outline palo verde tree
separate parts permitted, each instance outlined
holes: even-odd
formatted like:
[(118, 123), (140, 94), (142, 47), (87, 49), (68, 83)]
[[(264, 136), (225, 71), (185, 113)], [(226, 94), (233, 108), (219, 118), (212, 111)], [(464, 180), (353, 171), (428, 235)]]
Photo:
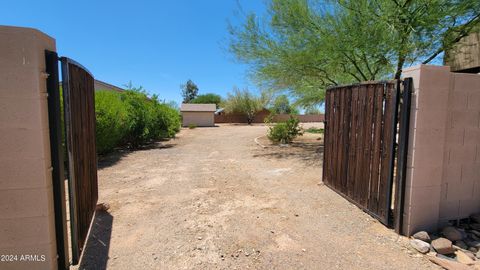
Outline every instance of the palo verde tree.
[(252, 78), (262, 87), (277, 90), (289, 90), (301, 105), (307, 106), (323, 102), (326, 87), (333, 85), (343, 84), (361, 81), (400, 78), (404, 67), (418, 63), (426, 64), (440, 59), (442, 53), (463, 37), (469, 34), (480, 21), (480, 1), (476, 0), (269, 0), (267, 14), (248, 14), (239, 25), (229, 25), (230, 37), (229, 50), (237, 59), (250, 65)]
[(241, 90), (235, 87), (231, 93), (228, 93), (227, 98), (222, 105), (227, 113), (237, 113), (246, 115), (248, 124), (251, 124), (254, 120), (256, 114), (266, 107), (270, 100), (268, 93), (263, 91), (260, 95), (256, 95), (247, 89)]
[(295, 114), (299, 113), (295, 106), (291, 105), (287, 95), (282, 94), (282, 95), (277, 96), (272, 103), (272, 105), (270, 108), (271, 112), (277, 114)]
[(199, 90), (197, 85), (191, 80), (189, 79), (186, 83), (181, 85), (183, 101), (185, 103), (189, 103), (189, 102), (197, 97), (198, 93)]

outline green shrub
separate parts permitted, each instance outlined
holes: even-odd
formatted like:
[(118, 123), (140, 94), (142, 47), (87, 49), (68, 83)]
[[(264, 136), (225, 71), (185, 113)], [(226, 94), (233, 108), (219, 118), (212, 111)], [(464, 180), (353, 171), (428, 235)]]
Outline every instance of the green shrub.
[(112, 150), (121, 143), (127, 132), (126, 126), (127, 122), (127, 111), (121, 99), (121, 95), (119, 93), (110, 91), (99, 91), (95, 93), (96, 130), (96, 135), (97, 151), (100, 155), (106, 153)]
[(194, 129), (198, 126), (194, 124), (189, 124), (188, 128), (189, 126), (189, 129)]
[(176, 133), (180, 130), (180, 116), (177, 110), (173, 108), (169, 105), (163, 103), (159, 103), (157, 99), (153, 98), (150, 102), (148, 122), (147, 124), (148, 134), (148, 139), (153, 140), (164, 138), (169, 138), (174, 137)]
[(169, 105), (159, 102), (156, 96), (149, 98), (145, 92), (141, 90), (129, 90), (121, 93), (109, 91), (97, 91), (95, 95), (97, 129), (96, 131), (97, 151), (100, 155), (106, 153), (118, 146), (126, 144), (134, 148), (146, 143), (163, 138), (172, 138), (180, 129), (180, 116), (177, 110)]
[(322, 134), (324, 133), (324, 129), (323, 128), (319, 128), (311, 127), (305, 130), (305, 132), (309, 133)]
[(281, 122), (269, 127), (269, 132), (268, 130), (267, 136), (272, 142), (277, 143), (287, 144), (292, 142), (295, 137), (303, 135), (302, 129), (299, 125), (299, 120), (291, 115), (290, 119), (285, 122)]
[(124, 141), (134, 147), (138, 147), (139, 145), (163, 138), (167, 138), (174, 137), (176, 133), (180, 130), (180, 116), (177, 110), (166, 104), (159, 102), (156, 96), (149, 98), (147, 96), (144, 92), (132, 90), (129, 90), (122, 94), (122, 99), (127, 109), (128, 120), (127, 121), (127, 127), (128, 133)]
[(127, 112), (127, 121), (126, 125), (127, 133), (124, 139), (124, 142), (129, 144), (135, 148), (148, 141), (148, 130), (147, 125), (149, 114), (149, 107), (148, 100), (147, 96), (143, 93), (139, 91), (128, 90), (121, 94), (122, 103), (123, 102)]

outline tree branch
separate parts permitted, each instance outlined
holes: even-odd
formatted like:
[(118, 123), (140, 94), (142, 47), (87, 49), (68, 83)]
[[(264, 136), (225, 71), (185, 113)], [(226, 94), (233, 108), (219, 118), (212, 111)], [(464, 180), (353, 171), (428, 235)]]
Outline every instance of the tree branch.
[[(354, 59), (350, 57), (344, 52), (343, 51), (344, 56), (353, 64), (355, 68), (359, 73), (362, 77), (364, 81), (367, 81), (368, 79), (362, 71), (358, 65), (358, 64)], [(360, 79), (359, 81), (361, 81)]]

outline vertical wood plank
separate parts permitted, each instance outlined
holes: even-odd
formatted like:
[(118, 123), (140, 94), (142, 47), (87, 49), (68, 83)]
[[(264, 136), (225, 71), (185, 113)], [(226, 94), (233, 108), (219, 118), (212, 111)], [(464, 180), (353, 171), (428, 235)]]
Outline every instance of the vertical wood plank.
[(378, 213), (383, 217), (388, 218), (388, 213), (390, 197), (389, 198), (392, 178), (391, 180), (392, 165), (394, 142), (394, 129), (396, 124), (393, 116), (396, 111), (396, 106), (397, 98), (395, 85), (391, 83), (385, 84), (385, 107), (383, 119), (383, 131), (382, 142), (381, 171), (381, 175), (379, 193), (379, 198)]
[(361, 204), (363, 200), (361, 191), (365, 181), (363, 177), (364, 162), (363, 157), (364, 144), (365, 128), (365, 118), (366, 96), (366, 89), (365, 85), (361, 85), (359, 91), (359, 99), (357, 129), (358, 127), (357, 145), (355, 150), (356, 152), (355, 173), (354, 196), (354, 200)]
[(349, 167), (347, 171), (347, 177), (348, 181), (347, 186), (347, 191), (346, 195), (352, 199), (354, 195), (355, 179), (355, 174), (356, 152), (357, 145), (358, 125), (358, 99), (359, 91), (358, 87), (351, 87), (352, 95), (352, 100), (350, 108), (352, 112), (351, 117), (351, 130), (349, 138), (349, 152), (348, 159)]
[(376, 213), (378, 212), (379, 184), (380, 170), (381, 148), (382, 123), (383, 109), (383, 85), (378, 85), (378, 84), (374, 86), (375, 88), (375, 94), (373, 108), (374, 106), (374, 116), (373, 123), (374, 123), (372, 156), (370, 161), (372, 166), (371, 173), (371, 181), (369, 193), (369, 201), (368, 206), (370, 210)]
[(361, 203), (363, 206), (368, 208), (369, 192), (371, 181), (371, 170), (372, 166), (371, 161), (372, 152), (373, 124), (374, 99), (375, 91), (374, 85), (371, 84), (367, 85), (365, 90), (367, 95), (366, 100), (366, 105), (365, 110), (366, 112), (364, 128), (365, 130), (364, 142), (363, 163), (363, 177), (364, 181), (361, 187), (362, 199)]

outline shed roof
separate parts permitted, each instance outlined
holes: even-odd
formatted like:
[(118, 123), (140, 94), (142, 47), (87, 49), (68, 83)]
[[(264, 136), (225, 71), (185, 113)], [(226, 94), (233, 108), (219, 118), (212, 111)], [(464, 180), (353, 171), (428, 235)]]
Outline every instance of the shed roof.
[(182, 102), (180, 111), (185, 112), (215, 112), (216, 110), (216, 104), (189, 104), (183, 103)]

